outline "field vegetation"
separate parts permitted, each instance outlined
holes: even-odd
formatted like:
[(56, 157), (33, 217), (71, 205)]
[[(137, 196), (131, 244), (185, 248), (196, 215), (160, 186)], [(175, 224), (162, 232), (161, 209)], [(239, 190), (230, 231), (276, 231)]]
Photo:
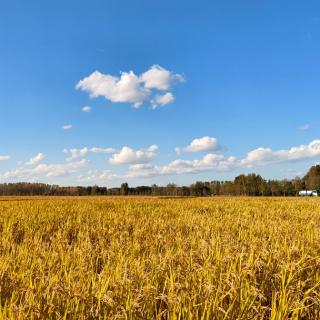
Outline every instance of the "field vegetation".
[(226, 319), (320, 319), (320, 204), (319, 199), (222, 197), (173, 199), (149, 198), (96, 198), (71, 198), (7, 198), (0, 202), (0, 319)]

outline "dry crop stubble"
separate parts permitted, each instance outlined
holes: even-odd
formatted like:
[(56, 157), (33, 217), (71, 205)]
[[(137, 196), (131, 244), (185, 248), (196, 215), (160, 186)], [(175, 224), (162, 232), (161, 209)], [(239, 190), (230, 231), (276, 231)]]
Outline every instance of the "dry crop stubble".
[(239, 197), (168, 199), (146, 198), (62, 198), (15, 199), (0, 202), (0, 319), (282, 319), (320, 319), (320, 201), (316, 199), (282, 198), (251, 198)]

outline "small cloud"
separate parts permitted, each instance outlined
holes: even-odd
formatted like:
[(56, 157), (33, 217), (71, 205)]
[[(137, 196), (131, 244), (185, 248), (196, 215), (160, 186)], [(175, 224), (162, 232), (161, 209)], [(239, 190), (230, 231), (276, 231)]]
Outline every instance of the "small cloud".
[(173, 72), (169, 71), (158, 65), (153, 65), (151, 68), (140, 76), (141, 79), (144, 83), (144, 87), (148, 89), (167, 90), (176, 83), (180, 82), (184, 82), (185, 80), (183, 76), (179, 74), (174, 74)]
[(86, 174), (78, 176), (78, 180), (79, 182), (92, 183), (105, 183), (111, 180), (113, 180), (117, 178), (118, 176), (110, 171), (108, 170), (104, 170), (101, 172), (100, 172), (97, 170), (90, 170)]
[(72, 129), (73, 126), (70, 124), (66, 124), (68, 125), (63, 125), (62, 128), (64, 130), (68, 130)]
[(108, 154), (109, 153), (113, 153), (117, 151), (113, 148), (107, 147), (109, 148), (93, 147), (92, 147), (90, 151), (94, 153), (104, 153)]
[(90, 152), (98, 154), (98, 153), (102, 154), (106, 154), (115, 153), (116, 151), (116, 149), (108, 147), (109, 148), (94, 147), (90, 148), (86, 147), (84, 147), (79, 149), (75, 148), (67, 149), (63, 149), (63, 153), (68, 154), (71, 156), (66, 159), (67, 161), (71, 161), (77, 158), (83, 157), (87, 156)]
[(86, 147), (79, 149), (75, 148), (69, 149), (71, 150), (64, 149), (63, 153), (70, 153), (70, 157), (65, 160), (70, 161), (71, 161), (75, 159), (80, 157), (84, 157), (88, 154), (89, 150), (87, 147)]
[(25, 163), (28, 165), (34, 165), (40, 163), (45, 157), (46, 156), (42, 153), (38, 153), (35, 157), (31, 158), (28, 162)]
[(175, 99), (172, 93), (170, 92), (168, 92), (163, 95), (156, 95), (151, 101), (151, 103), (152, 109), (156, 109), (157, 107), (166, 105), (172, 103)]
[(114, 165), (129, 164), (131, 165), (136, 164), (143, 164), (151, 162), (155, 157), (157, 153), (158, 147), (157, 145), (152, 145), (145, 149), (140, 149), (136, 150), (131, 148), (127, 146), (125, 146), (117, 153), (113, 154), (113, 155), (109, 160), (110, 163)]
[(91, 111), (91, 107), (89, 106), (84, 106), (82, 109), (82, 111), (87, 113)]
[(194, 139), (189, 145), (183, 148), (178, 148), (180, 147), (175, 148), (175, 150), (178, 155), (182, 153), (183, 151), (185, 152), (189, 152), (193, 153), (195, 152), (212, 151), (216, 151), (221, 149), (220, 145), (218, 143), (218, 139), (214, 137), (205, 136), (203, 137)]
[(311, 125), (309, 124), (305, 124), (298, 126), (298, 128), (296, 129), (303, 131), (310, 129)]
[(0, 155), (0, 161), (5, 161), (10, 159), (10, 156), (4, 155)]

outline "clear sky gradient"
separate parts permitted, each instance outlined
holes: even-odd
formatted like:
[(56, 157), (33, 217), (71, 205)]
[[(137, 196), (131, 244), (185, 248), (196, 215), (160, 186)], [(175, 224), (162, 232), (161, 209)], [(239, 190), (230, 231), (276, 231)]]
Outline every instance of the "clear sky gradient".
[(303, 174), (320, 159), (320, 123), (319, 114), (320, 92), (320, 1), (178, 1), (93, 0), (87, 1), (0, 0), (0, 182), (23, 181), (36, 181), (69, 185), (84, 185), (95, 184), (113, 186), (125, 181), (132, 185), (175, 182), (180, 185), (199, 180), (218, 180), (232, 179), (239, 173), (257, 172), (267, 178), (290, 178)]

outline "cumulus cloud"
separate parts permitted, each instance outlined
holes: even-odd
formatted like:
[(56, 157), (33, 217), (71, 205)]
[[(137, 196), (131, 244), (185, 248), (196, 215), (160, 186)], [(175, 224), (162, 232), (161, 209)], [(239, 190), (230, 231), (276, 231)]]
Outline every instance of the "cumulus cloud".
[(153, 65), (150, 69), (139, 76), (132, 71), (126, 72), (121, 72), (119, 76), (114, 76), (96, 71), (81, 80), (77, 84), (75, 88), (88, 92), (91, 98), (102, 97), (114, 103), (129, 103), (138, 108), (144, 102), (149, 100), (153, 106), (156, 105), (164, 105), (173, 102), (174, 100), (173, 94), (169, 92), (163, 95), (159, 95), (150, 101), (150, 96), (154, 90), (167, 90), (177, 83), (184, 81), (183, 75), (175, 74), (157, 65)]
[(46, 156), (42, 153), (38, 153), (35, 157), (31, 158), (30, 159), (28, 162), (25, 163), (28, 165), (35, 165), (41, 162), (45, 157)]
[(196, 173), (206, 171), (228, 171), (232, 170), (236, 168), (238, 164), (236, 157), (230, 157), (226, 158), (222, 155), (212, 154), (206, 154), (203, 158), (195, 160), (184, 160), (178, 159), (173, 161), (167, 165), (162, 168), (162, 174), (177, 174), (192, 173)]
[(68, 125), (63, 125), (62, 128), (64, 130), (68, 130), (72, 129), (73, 126), (70, 124), (66, 124)]
[[(273, 150), (270, 148), (258, 148), (249, 152), (245, 158), (239, 159), (233, 156), (226, 157), (220, 154), (208, 153), (202, 158), (193, 160), (185, 159), (177, 159), (163, 166), (152, 165), (148, 163), (145, 165), (133, 165), (129, 166), (129, 170), (126, 176), (130, 178), (141, 178), (166, 175), (187, 174), (192, 174), (202, 172), (221, 172), (272, 164), (277, 163), (296, 161), (320, 157), (320, 140), (315, 140), (306, 145), (295, 146), (289, 149), (279, 150)], [(198, 143), (198, 142), (196, 143), (192, 143), (188, 146), (193, 150), (202, 151), (207, 144)], [(215, 143), (210, 146), (214, 148)]]
[(78, 169), (83, 167), (87, 165), (88, 161), (86, 159), (82, 159), (82, 160), (75, 162), (63, 164), (39, 164), (38, 166), (34, 168), (33, 173), (45, 174), (48, 177), (55, 176), (61, 176), (66, 175), (77, 172)]
[(178, 159), (173, 161), (166, 165), (162, 166), (154, 166), (150, 164), (144, 165), (138, 165), (130, 166), (128, 171), (125, 177), (134, 178), (144, 178), (156, 176), (172, 175), (187, 174), (192, 174), (202, 172), (215, 172), (230, 171), (235, 169), (239, 166), (239, 161), (234, 157), (230, 157), (226, 158), (222, 155), (212, 154), (206, 154), (203, 158), (194, 160), (190, 160)]
[(91, 107), (89, 106), (84, 106), (82, 109), (82, 111), (87, 113), (91, 111)]
[(129, 171), (125, 174), (125, 178), (148, 178), (152, 177), (159, 176), (163, 175), (161, 171), (161, 166), (152, 165), (146, 164), (148, 165), (143, 164), (139, 164), (137, 165), (133, 165), (129, 167)]
[(85, 158), (80, 161), (60, 164), (49, 164), (41, 163), (36, 166), (32, 168), (27, 168), (20, 166), (13, 170), (5, 172), (4, 174), (0, 175), (0, 180), (15, 179), (23, 181), (37, 178), (46, 177), (55, 177), (68, 175), (77, 172), (81, 168), (85, 167), (88, 162)]
[(64, 149), (64, 153), (69, 153), (70, 155), (70, 157), (66, 159), (69, 161), (70, 161), (80, 157), (84, 157), (88, 154), (89, 150), (87, 147), (85, 147), (80, 149), (74, 148), (69, 149)]
[[(187, 174), (194, 174), (206, 172), (226, 172), (259, 166), (286, 162), (320, 158), (320, 140), (313, 140), (308, 144), (304, 144), (286, 149), (274, 150), (270, 148), (263, 147), (252, 150), (243, 158), (237, 158), (233, 156), (228, 156), (218, 153), (210, 152), (196, 159), (176, 159), (166, 164), (152, 164), (158, 152), (158, 145), (152, 145), (144, 149), (135, 149), (125, 146), (118, 151), (112, 148), (88, 147), (80, 148), (66, 149), (63, 151), (69, 155), (68, 162), (64, 163), (49, 164), (41, 162), (44, 158), (43, 152), (38, 154), (24, 164), (21, 161), (16, 168), (10, 171), (0, 174), (0, 180), (33, 181), (50, 177), (56, 177), (70, 175), (76, 173), (81, 174), (89, 162), (84, 157), (91, 153), (103, 153), (101, 154), (113, 153), (108, 162), (114, 165), (127, 165), (128, 169), (126, 173), (117, 174), (108, 170), (91, 170), (82, 175), (78, 175), (77, 181), (85, 183), (105, 183), (113, 179), (124, 178), (147, 178), (159, 176), (165, 176)], [(206, 139), (203, 137), (192, 141), (184, 150), (188, 148), (190, 152), (202, 151), (208, 148), (216, 149), (218, 144), (216, 140)], [(2, 156), (4, 160), (8, 160), (9, 156)], [(79, 157), (84, 159), (76, 161)]]
[(70, 154), (70, 157), (66, 159), (68, 160), (66, 161), (71, 161), (78, 158), (87, 156), (89, 152), (94, 153), (99, 153), (108, 154), (116, 152), (117, 151), (113, 148), (107, 148), (93, 147), (91, 148), (85, 147), (81, 148), (77, 148), (65, 149), (62, 151), (67, 154)]
[(290, 161), (295, 161), (302, 160), (310, 158), (314, 158), (320, 156), (320, 140), (315, 140), (306, 145), (302, 145), (293, 147), (289, 149), (280, 150), (274, 151), (270, 148), (264, 148), (260, 147), (249, 152), (245, 158), (241, 161), (242, 166), (250, 167), (260, 165), (265, 165), (274, 163), (278, 163)]
[(121, 77), (117, 77), (103, 74), (99, 71), (95, 71), (89, 76), (83, 79), (77, 84), (76, 88), (88, 92), (92, 98), (101, 96), (113, 102), (118, 103), (131, 103), (134, 107), (138, 107), (150, 96), (150, 91), (141, 86), (139, 77), (135, 75), (132, 71), (128, 72), (122, 72), (120, 76)]
[(153, 160), (155, 157), (157, 153), (158, 147), (157, 145), (152, 145), (145, 149), (141, 149), (135, 150), (127, 146), (125, 146), (118, 152), (120, 153), (115, 153), (109, 160), (110, 163), (115, 165), (126, 164), (140, 164), (147, 163)]
[(175, 150), (177, 154), (181, 154), (183, 151), (186, 152), (194, 152), (207, 151), (205, 152), (212, 151), (216, 151), (220, 149), (220, 147), (216, 138), (214, 137), (205, 136), (203, 137), (194, 139), (189, 145), (183, 148), (181, 148), (177, 147)]
[(0, 155), (0, 161), (5, 161), (10, 159), (10, 156), (4, 155)]
[(154, 109), (160, 106), (163, 106), (172, 103), (175, 99), (172, 93), (170, 92), (168, 92), (163, 95), (157, 95), (150, 101), (151, 103), (152, 108)]
[(179, 74), (175, 74), (172, 72), (165, 69), (158, 65), (153, 65), (151, 68), (140, 76), (142, 82), (144, 82), (144, 87), (148, 89), (168, 90), (171, 86), (178, 82), (184, 82), (185, 80), (183, 76)]

